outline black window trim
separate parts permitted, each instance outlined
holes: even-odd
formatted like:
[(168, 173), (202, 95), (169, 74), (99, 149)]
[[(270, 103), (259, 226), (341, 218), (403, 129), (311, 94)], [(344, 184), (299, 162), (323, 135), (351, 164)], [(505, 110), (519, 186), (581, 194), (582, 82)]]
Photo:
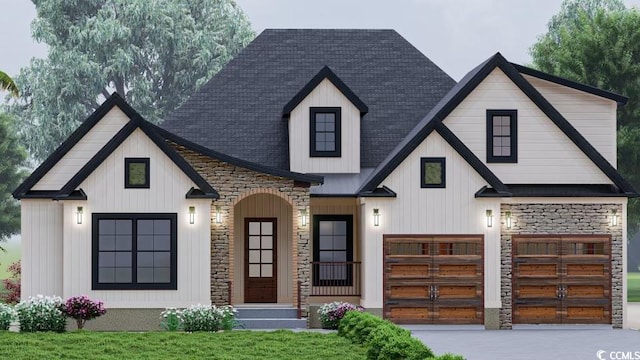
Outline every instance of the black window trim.
[[(177, 213), (92, 213), (92, 290), (177, 290)], [(169, 219), (171, 222), (170, 257), (171, 264), (170, 273), (170, 282), (166, 283), (147, 283), (137, 284), (137, 248), (136, 233), (137, 225), (136, 221), (141, 219)], [(98, 240), (98, 221), (103, 219), (132, 220), (132, 283), (98, 283), (98, 259), (99, 253)]]
[[(421, 188), (446, 188), (446, 157), (421, 157), (420, 160), (421, 171), (420, 172), (421, 179), (420, 180)], [(425, 181), (425, 163), (440, 163), (441, 167), (441, 184), (427, 184)]]
[[(341, 107), (310, 107), (310, 157), (341, 157)], [(315, 146), (316, 142), (316, 119), (315, 115), (318, 113), (331, 113), (335, 114), (335, 151), (317, 151)]]
[[(487, 110), (486, 113), (486, 155), (487, 163), (517, 163), (517, 145), (518, 141), (517, 137), (518, 133), (517, 128), (517, 110)], [(510, 116), (510, 136), (511, 156), (493, 156), (493, 116)]]
[[(319, 256), (320, 252), (319, 245), (319, 221), (346, 221), (347, 225), (346, 253), (347, 262), (353, 262), (353, 215), (313, 215), (313, 262), (319, 262)], [(353, 286), (353, 266), (347, 266), (346, 280), (321, 280), (319, 277), (319, 269), (312, 268), (313, 286)]]
[[(130, 189), (150, 189), (150, 159), (148, 158), (133, 157), (125, 158), (125, 188)], [(145, 184), (139, 185), (134, 185), (129, 183), (129, 171), (130, 173), (129, 164), (133, 163), (144, 163), (146, 167), (145, 180)]]

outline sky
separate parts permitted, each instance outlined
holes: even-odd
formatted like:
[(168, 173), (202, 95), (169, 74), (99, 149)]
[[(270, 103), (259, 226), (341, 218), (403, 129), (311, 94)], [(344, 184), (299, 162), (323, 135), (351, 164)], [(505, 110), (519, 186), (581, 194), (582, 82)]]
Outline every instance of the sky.
[[(525, 65), (530, 62), (529, 49), (539, 36), (545, 33), (548, 20), (560, 10), (561, 0), (303, 0), (235, 0), (251, 20), (253, 29), (258, 33), (267, 28), (347, 28), (394, 29), (452, 77), (457, 80), (487, 58), (499, 51), (510, 61)], [(1, 0), (3, 29), (0, 33), (0, 69), (13, 76), (34, 57), (46, 57), (47, 49), (45, 45), (36, 43), (31, 39), (30, 24), (36, 14), (34, 5), (29, 0)], [(624, 0), (627, 6), (640, 6), (640, 0)]]

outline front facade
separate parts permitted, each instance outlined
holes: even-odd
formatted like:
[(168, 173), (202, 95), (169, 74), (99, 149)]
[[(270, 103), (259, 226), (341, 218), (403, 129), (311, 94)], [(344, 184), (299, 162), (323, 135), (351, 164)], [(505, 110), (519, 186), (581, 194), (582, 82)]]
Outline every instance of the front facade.
[(322, 30), (267, 30), (159, 127), (146, 122), (116, 94), (107, 100), (13, 195), (22, 200), (23, 294), (87, 295), (104, 300), (107, 307), (128, 316), (156, 317), (159, 309), (200, 304), (289, 304), (312, 317), (318, 304), (336, 300), (351, 301), (397, 323), (482, 324), (487, 328), (508, 328), (517, 323), (598, 323), (624, 327), (627, 198), (637, 193), (616, 171), (616, 110), (627, 98), (512, 64), (497, 54), (478, 66), (457, 84), (394, 31)]

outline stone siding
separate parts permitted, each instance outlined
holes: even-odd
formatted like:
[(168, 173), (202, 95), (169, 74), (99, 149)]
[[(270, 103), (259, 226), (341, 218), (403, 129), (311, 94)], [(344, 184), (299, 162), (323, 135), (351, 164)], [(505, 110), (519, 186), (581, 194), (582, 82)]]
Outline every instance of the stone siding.
[[(213, 304), (227, 304), (229, 297), (229, 281), (232, 281), (234, 273), (233, 257), (235, 241), (244, 241), (234, 237), (234, 208), (237, 203), (246, 197), (257, 194), (269, 194), (283, 198), (292, 206), (293, 221), (292, 242), (292, 268), (294, 269), (292, 283), (294, 306), (299, 296), (303, 305), (308, 304), (311, 282), (309, 231), (308, 226), (302, 227), (299, 220), (301, 211), (309, 209), (309, 188), (296, 184), (293, 180), (258, 172), (229, 164), (225, 162), (196, 153), (179, 146), (173, 145), (177, 150), (190, 164), (221, 195), (218, 200), (213, 201), (211, 209), (211, 218), (215, 219), (216, 206), (220, 206), (223, 222), (219, 225), (212, 220), (211, 229), (211, 300)], [(300, 294), (297, 293), (297, 280), (302, 281)]]
[[(611, 235), (612, 304), (612, 323), (614, 328), (621, 328), (623, 319), (623, 295), (622, 291), (623, 262), (622, 245), (623, 237), (621, 220), (617, 226), (610, 226), (609, 217), (612, 210), (616, 209), (618, 214), (623, 214), (621, 204), (501, 204), (501, 293), (502, 307), (500, 311), (500, 328), (507, 329), (512, 328), (512, 235), (525, 234), (607, 234)], [(511, 211), (512, 221), (512, 229), (506, 229), (505, 211)]]

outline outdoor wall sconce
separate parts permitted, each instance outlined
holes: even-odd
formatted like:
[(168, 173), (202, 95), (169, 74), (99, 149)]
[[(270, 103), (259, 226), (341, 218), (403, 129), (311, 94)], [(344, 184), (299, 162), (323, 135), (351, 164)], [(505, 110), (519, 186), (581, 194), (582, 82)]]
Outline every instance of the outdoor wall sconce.
[(220, 206), (216, 206), (215, 222), (218, 224), (221, 224), (222, 222), (222, 217), (221, 210)]
[(512, 225), (512, 222), (511, 211), (505, 211), (506, 227), (507, 229), (511, 229)]
[(486, 211), (487, 225), (488, 228), (491, 228), (493, 224), (492, 218), (493, 218), (492, 214), (492, 210), (491, 209), (487, 209)]
[(189, 209), (189, 222), (190, 224), (194, 224), (195, 222), (195, 208), (194, 206), (190, 206)]
[(377, 208), (373, 209), (373, 221), (375, 227), (379, 226), (380, 217), (379, 210), (380, 209)]
[(618, 219), (617, 210), (615, 209), (614, 208), (611, 212), (611, 217), (610, 222), (611, 226), (617, 226), (618, 224)]
[(76, 214), (77, 216), (77, 224), (82, 224), (83, 220), (83, 207), (78, 205)]
[(301, 224), (303, 227), (307, 226), (308, 217), (308, 213), (306, 209), (304, 209), (300, 211), (301, 217)]

